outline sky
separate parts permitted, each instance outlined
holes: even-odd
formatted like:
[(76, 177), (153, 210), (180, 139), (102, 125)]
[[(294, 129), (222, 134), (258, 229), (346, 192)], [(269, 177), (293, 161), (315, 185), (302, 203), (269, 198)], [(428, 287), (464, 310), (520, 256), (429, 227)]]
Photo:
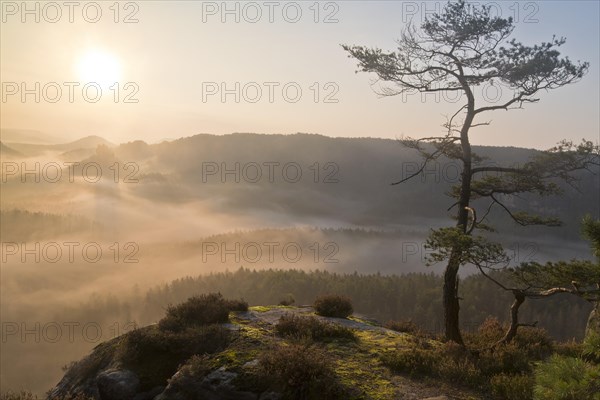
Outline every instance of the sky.
[[(430, 12), (441, 9), (446, 2), (356, 1), (247, 1), (243, 2), (145, 1), (129, 2), (102, 1), (92, 2), (1, 2), (0, 76), (2, 81), (1, 128), (37, 130), (59, 137), (72, 139), (97, 134), (116, 144), (139, 139), (152, 143), (201, 133), (224, 134), (243, 132), (292, 134), (300, 131), (338, 137), (375, 137), (395, 139), (403, 136), (422, 137), (443, 133), (444, 116), (453, 114), (458, 105), (450, 96), (418, 94), (380, 98), (372, 88), (373, 75), (356, 72), (356, 62), (342, 50), (340, 44), (359, 44), (391, 50), (409, 20), (418, 25)], [(539, 104), (527, 104), (523, 110), (497, 111), (484, 117), (492, 124), (472, 131), (472, 144), (548, 148), (563, 138), (599, 140), (600, 78), (600, 3), (596, 1), (486, 1), (495, 13), (516, 19), (515, 38), (528, 45), (550, 40), (553, 34), (568, 38), (561, 50), (573, 60), (590, 61), (590, 71), (580, 83), (542, 94)], [(493, 88), (486, 88), (487, 99), (497, 98)]]

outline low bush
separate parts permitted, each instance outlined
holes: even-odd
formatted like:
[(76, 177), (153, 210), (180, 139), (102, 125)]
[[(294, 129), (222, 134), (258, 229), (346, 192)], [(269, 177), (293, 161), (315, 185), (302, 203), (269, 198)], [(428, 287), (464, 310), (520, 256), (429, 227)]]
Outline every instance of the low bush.
[[(41, 398), (29, 391), (22, 390), (18, 392), (9, 391), (5, 393), (0, 394), (0, 400), (42, 400)], [(94, 397), (86, 397), (80, 394), (76, 396), (71, 396), (63, 397), (57, 400), (94, 400)]]
[(538, 400), (600, 400), (600, 366), (591, 363), (579, 358), (561, 356), (557, 355), (553, 355), (545, 362), (538, 365), (535, 372), (534, 400)]
[(509, 326), (503, 325), (496, 318), (486, 318), (475, 333), (465, 334), (465, 342), (468, 348), (477, 349), (476, 366), (484, 377), (490, 377), (501, 374), (506, 375), (517, 375), (528, 374), (532, 372), (532, 363), (547, 358), (554, 350), (554, 344), (546, 331), (540, 328), (528, 327), (520, 327), (516, 335), (510, 343), (502, 344), (497, 344), (504, 336)]
[(477, 364), (475, 359), (469, 356), (463, 355), (464, 356), (450, 357), (444, 354), (436, 365), (435, 363), (435, 376), (452, 383), (474, 388), (482, 388), (486, 382), (486, 378), (482, 373)]
[(0, 400), (38, 400), (39, 398), (31, 392), (22, 390), (23, 391), (17, 392), (9, 391), (0, 395)]
[(493, 349), (482, 351), (477, 360), (477, 365), (483, 375), (488, 376), (499, 374), (515, 374), (528, 373), (532, 372), (531, 364), (535, 359), (530, 357), (525, 350), (513, 343), (503, 345), (499, 345)]
[(477, 331), (464, 334), (464, 342), (471, 348), (485, 348), (499, 341), (505, 335), (505, 329), (496, 317), (487, 317), (484, 321), (478, 328)]
[(308, 338), (316, 341), (330, 339), (342, 339), (355, 340), (356, 337), (352, 330), (348, 328), (321, 321), (315, 317), (303, 317), (288, 313), (282, 316), (275, 328), (277, 335), (298, 338)]
[(259, 359), (259, 374), (264, 381), (269, 381), (277, 389), (282, 391), (288, 398), (312, 400), (344, 400), (348, 398), (348, 393), (338, 380), (328, 356), (324, 351), (313, 345), (303, 345), (293, 344), (286, 346), (281, 346), (264, 352)]
[(597, 363), (600, 363), (600, 334), (591, 332), (584, 339), (581, 348), (582, 354), (584, 359)]
[(533, 395), (533, 390), (534, 378), (530, 375), (516, 375), (500, 374), (492, 377), (490, 381), (491, 391), (493, 395), (505, 400), (521, 400), (532, 399)]
[(248, 304), (245, 300), (241, 299), (237, 300), (226, 300), (228, 304), (230, 312), (231, 311), (245, 312), (248, 311)]
[(189, 358), (186, 362), (184, 366), (178, 370), (184, 375), (190, 376), (196, 379), (201, 378), (205, 376), (210, 372), (211, 372), (214, 366), (212, 364), (209, 355), (205, 354), (201, 355), (196, 354)]
[(384, 353), (381, 357), (383, 363), (391, 369), (397, 372), (408, 374), (412, 376), (426, 375), (437, 376), (437, 371), (436, 369), (441, 360), (441, 355), (435, 351), (419, 349), (410, 349), (401, 351)]
[(232, 333), (222, 325), (214, 324), (213, 325), (199, 326), (178, 332), (167, 332), (151, 327), (133, 330), (124, 336), (119, 345), (118, 352), (118, 358), (129, 368), (136, 372), (140, 378), (143, 388), (148, 390), (158, 385), (163, 385), (176, 371), (178, 366), (196, 354), (207, 354), (214, 353), (223, 349), (230, 343)]
[(547, 331), (541, 328), (531, 327), (522, 327), (518, 329), (517, 334), (513, 340), (517, 347), (523, 351), (525, 351), (530, 358), (536, 360), (541, 360), (551, 355), (554, 351), (554, 344), (552, 339), (547, 332)]
[[(518, 361), (514, 366), (511, 362), (514, 358), (514, 353), (508, 351), (502, 355), (490, 354), (474, 356), (463, 350), (461, 351), (451, 345), (442, 349), (413, 349), (387, 353), (382, 356), (382, 362), (391, 369), (396, 372), (404, 373), (413, 376), (430, 376), (477, 389), (492, 389), (489, 382), (493, 378), (500, 375), (507, 376), (526, 376), (529, 366)], [(501, 389), (502, 378), (497, 378), (497, 391)], [(528, 390), (531, 390), (532, 382), (522, 379), (519, 383), (529, 382)], [(519, 392), (525, 391), (522, 387)], [(506, 354), (512, 355), (508, 358)], [(527, 399), (527, 396), (520, 399)]]
[(389, 321), (385, 324), (385, 328), (393, 330), (399, 332), (403, 333), (416, 334), (421, 334), (421, 331), (417, 325), (411, 320), (401, 320), (397, 321)]
[(158, 353), (183, 354), (194, 355), (192, 354), (212, 353), (225, 347), (230, 341), (231, 332), (226, 328), (220, 325), (212, 324), (213, 325), (200, 326), (193, 328), (189, 328), (184, 331), (175, 333), (149, 329), (136, 329), (128, 333), (121, 343), (120, 350), (121, 357), (124, 361), (139, 362), (146, 358), (150, 359)]
[(247, 311), (248, 307), (247, 303), (241, 300), (225, 300), (220, 293), (210, 293), (192, 297), (184, 302), (174, 306), (170, 305), (167, 309), (166, 314), (159, 322), (159, 329), (163, 331), (178, 332), (190, 327), (219, 323), (224, 323), (228, 321), (230, 311)]
[(571, 341), (559, 343), (554, 344), (554, 352), (559, 355), (571, 357), (579, 357), (583, 352), (583, 344), (574, 340)]
[[(543, 343), (536, 334), (531, 336), (526, 336), (521, 344), (514, 342), (507, 344), (472, 352), (459, 345), (452, 342), (444, 343), (442, 347), (422, 346), (417, 345), (413, 348), (399, 351), (386, 353), (381, 356), (383, 363), (394, 371), (411, 375), (426, 375), (454, 383), (459, 383), (465, 386), (497, 394), (500, 398), (525, 400), (531, 398), (533, 384), (531, 355), (521, 347), (529, 342), (528, 338), (535, 338), (534, 343)], [(499, 340), (500, 328), (492, 321), (487, 321), (480, 331), (481, 335), (474, 334), (470, 339), (475, 342), (482, 344)]]
[(295, 299), (293, 295), (290, 293), (280, 300), (279, 305), (282, 306), (290, 306), (294, 304), (295, 303)]
[[(522, 352), (525, 352), (527, 357), (533, 360), (541, 360), (549, 356), (554, 350), (553, 341), (544, 329), (532, 327), (520, 327), (512, 341), (506, 346), (514, 346)], [(481, 324), (476, 332), (470, 333), (464, 335), (465, 342), (469, 348), (481, 349), (490, 348), (503, 338), (508, 328), (508, 325), (502, 325), (497, 318), (489, 317)]]
[(351, 300), (347, 297), (338, 295), (325, 295), (317, 298), (314, 303), (313, 306), (318, 315), (329, 317), (346, 318), (353, 313), (353, 308)]

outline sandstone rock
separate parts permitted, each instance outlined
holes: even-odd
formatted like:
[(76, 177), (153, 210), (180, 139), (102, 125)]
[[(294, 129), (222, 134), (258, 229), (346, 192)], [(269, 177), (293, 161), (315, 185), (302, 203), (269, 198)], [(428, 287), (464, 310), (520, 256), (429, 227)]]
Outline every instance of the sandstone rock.
[(212, 372), (203, 378), (199, 379), (184, 373), (178, 372), (173, 376), (164, 392), (157, 396), (154, 400), (191, 400), (195, 399), (200, 400), (256, 400), (258, 396), (256, 393), (238, 391), (231, 382), (239, 375), (237, 373), (231, 372), (222, 367)]
[(282, 396), (280, 393), (272, 392), (265, 392), (260, 396), (258, 400), (279, 400), (283, 397)]
[(133, 399), (134, 400), (152, 400), (163, 392), (165, 388), (164, 386), (157, 386), (149, 391), (137, 394)]
[(130, 400), (135, 396), (139, 388), (139, 379), (135, 373), (129, 370), (118, 370), (114, 369), (101, 372), (97, 377), (96, 380), (100, 397), (103, 400)]

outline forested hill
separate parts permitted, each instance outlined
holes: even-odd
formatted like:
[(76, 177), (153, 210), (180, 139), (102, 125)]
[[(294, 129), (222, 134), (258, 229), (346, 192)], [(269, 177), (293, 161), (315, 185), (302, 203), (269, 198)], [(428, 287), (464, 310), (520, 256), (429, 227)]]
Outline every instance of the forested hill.
[[(243, 209), (245, 213), (271, 217), (277, 221), (319, 221), (321, 226), (359, 225), (380, 227), (417, 226), (426, 230), (433, 225), (446, 225), (456, 210), (446, 211), (454, 202), (446, 194), (458, 180), (461, 165), (455, 160), (444, 160), (431, 164), (423, 175), (396, 186), (389, 185), (418, 170), (421, 160), (416, 152), (401, 145), (398, 141), (372, 138), (333, 138), (310, 134), (280, 135), (236, 134), (221, 136), (203, 134), (153, 145), (139, 141), (120, 145), (114, 150), (117, 158), (124, 161), (133, 161), (140, 164), (141, 184), (146, 183), (144, 195), (156, 201), (177, 202), (201, 199), (218, 199), (218, 207), (224, 211)], [(564, 195), (542, 198), (529, 195), (505, 200), (516, 208), (562, 218), (566, 226), (554, 229), (517, 227), (500, 208), (492, 210), (491, 217), (504, 234), (550, 235), (556, 238), (579, 240), (579, 218), (586, 213), (599, 214), (600, 189), (599, 176), (586, 172), (580, 175), (579, 191), (563, 184)], [(482, 165), (521, 166), (536, 154), (535, 150), (510, 147), (473, 146), (473, 151), (484, 158)], [(473, 203), (483, 214), (489, 203), (482, 201)]]
[[(135, 200), (152, 205), (156, 212), (169, 207), (199, 205), (213, 216), (221, 214), (235, 221), (209, 233), (221, 233), (235, 228), (246, 229), (269, 227), (314, 226), (325, 228), (358, 227), (381, 229), (409, 229), (426, 233), (432, 228), (451, 224), (456, 211), (452, 206), (454, 200), (446, 195), (458, 181), (461, 165), (455, 160), (442, 159), (429, 165), (422, 175), (398, 185), (390, 185), (416, 172), (423, 161), (415, 151), (402, 146), (398, 141), (372, 138), (334, 138), (311, 134), (269, 135), (239, 133), (221, 136), (204, 134), (156, 144), (135, 141), (112, 147), (101, 144), (95, 149), (87, 147), (74, 151), (61, 152), (64, 146), (39, 145), (35, 150), (13, 143), (25, 159), (40, 153), (58, 152), (55, 157), (73, 162), (101, 164), (107, 180), (114, 179), (114, 165), (119, 165), (122, 170), (118, 179), (128, 185), (105, 185), (102, 192), (96, 191), (95, 196), (119, 197), (127, 189), (128, 203), (118, 205), (124, 215), (130, 205), (134, 212), (141, 206)], [(600, 212), (600, 183), (597, 175), (586, 171), (580, 173), (581, 180), (575, 188), (559, 182), (564, 190), (564, 195), (541, 198), (534, 194), (502, 199), (505, 203), (519, 211), (528, 211), (562, 219), (565, 226), (554, 228), (517, 226), (500, 207), (493, 207), (489, 219), (502, 235), (534, 238), (546, 236), (563, 243), (579, 241), (580, 218), (587, 213), (597, 216)], [(536, 150), (511, 147), (474, 146), (473, 151), (483, 158), (482, 165), (520, 167), (536, 154)], [(22, 207), (27, 190), (43, 191), (50, 197), (68, 185), (23, 185), (19, 175), (10, 175), (3, 184), (8, 195), (3, 200), (3, 206), (8, 210)], [(472, 204), (481, 216), (489, 206), (488, 200), (474, 200)], [(76, 188), (90, 189), (90, 184)], [(100, 137), (93, 143), (103, 143)]]
[[(297, 270), (273, 270), (257, 271), (242, 268), (234, 272), (220, 273), (180, 279), (148, 291), (141, 304), (140, 322), (150, 323), (160, 316), (167, 305), (180, 303), (192, 295), (214, 291), (219, 291), (229, 297), (242, 297), (252, 305), (273, 304), (292, 299), (298, 305), (311, 304), (315, 297), (328, 293), (339, 293), (352, 298), (356, 311), (384, 322), (390, 320), (411, 320), (425, 330), (441, 334), (443, 325), (441, 301), (443, 278), (433, 274), (380, 275), (338, 274), (321, 271), (308, 272)], [(591, 308), (590, 304), (578, 297), (567, 295), (559, 295), (548, 299), (527, 301), (521, 308), (521, 320), (525, 323), (537, 322), (557, 340), (566, 340), (582, 337)], [(461, 323), (465, 331), (475, 331), (487, 317), (492, 316), (502, 321), (508, 321), (509, 309), (513, 299), (512, 294), (501, 290), (482, 275), (473, 275), (461, 281)]]

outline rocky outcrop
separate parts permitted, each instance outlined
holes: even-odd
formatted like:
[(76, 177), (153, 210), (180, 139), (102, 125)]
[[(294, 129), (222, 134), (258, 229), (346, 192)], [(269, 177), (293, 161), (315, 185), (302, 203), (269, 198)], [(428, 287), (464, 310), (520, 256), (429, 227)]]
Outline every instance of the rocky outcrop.
[(48, 392), (47, 399), (79, 398), (77, 397), (86, 398), (101, 399), (100, 393), (97, 382), (97, 378), (105, 371), (115, 370), (120, 366), (115, 362), (114, 351), (115, 345), (118, 339), (113, 339), (95, 347), (92, 353), (77, 362), (72, 364), (58, 384)]
[[(449, 399), (454, 397), (434, 397), (449, 392), (434, 385), (413, 382), (403, 378), (391, 377), (389, 373), (373, 355), (382, 349), (391, 349), (409, 345), (409, 335), (384, 328), (373, 321), (357, 317), (344, 319), (316, 316), (312, 307), (254, 307), (246, 312), (230, 313), (229, 323), (221, 324), (219, 330), (209, 331), (222, 336), (223, 332), (231, 336), (224, 347), (207, 347), (208, 352), (181, 352), (181, 346), (198, 346), (197, 336), (174, 337), (166, 335), (153, 325), (138, 329), (99, 345), (87, 356), (69, 368), (61, 381), (48, 394), (48, 400), (60, 400), (78, 397), (99, 400), (282, 400), (281, 383), (261, 381), (265, 376), (259, 374), (261, 354), (269, 349), (287, 347), (286, 339), (275, 334), (274, 328), (286, 313), (314, 317), (322, 321), (352, 330), (360, 343), (352, 342), (329, 342), (323, 347), (331, 350), (332, 364), (338, 379), (352, 383), (353, 389), (365, 399), (380, 398), (383, 390), (392, 398), (419, 399)], [(130, 350), (130, 357), (124, 356)]]
[(165, 390), (153, 400), (258, 400), (259, 394), (246, 391), (241, 391), (236, 389), (233, 381), (238, 377), (238, 373), (227, 371), (225, 368), (221, 367), (208, 375), (201, 380), (197, 380), (187, 374), (180, 372), (173, 376)]
[(100, 372), (96, 378), (96, 385), (98, 389), (99, 395), (102, 400), (128, 400), (134, 398), (138, 392), (140, 382), (138, 376), (132, 371), (125, 369), (123, 370), (114, 369)]

